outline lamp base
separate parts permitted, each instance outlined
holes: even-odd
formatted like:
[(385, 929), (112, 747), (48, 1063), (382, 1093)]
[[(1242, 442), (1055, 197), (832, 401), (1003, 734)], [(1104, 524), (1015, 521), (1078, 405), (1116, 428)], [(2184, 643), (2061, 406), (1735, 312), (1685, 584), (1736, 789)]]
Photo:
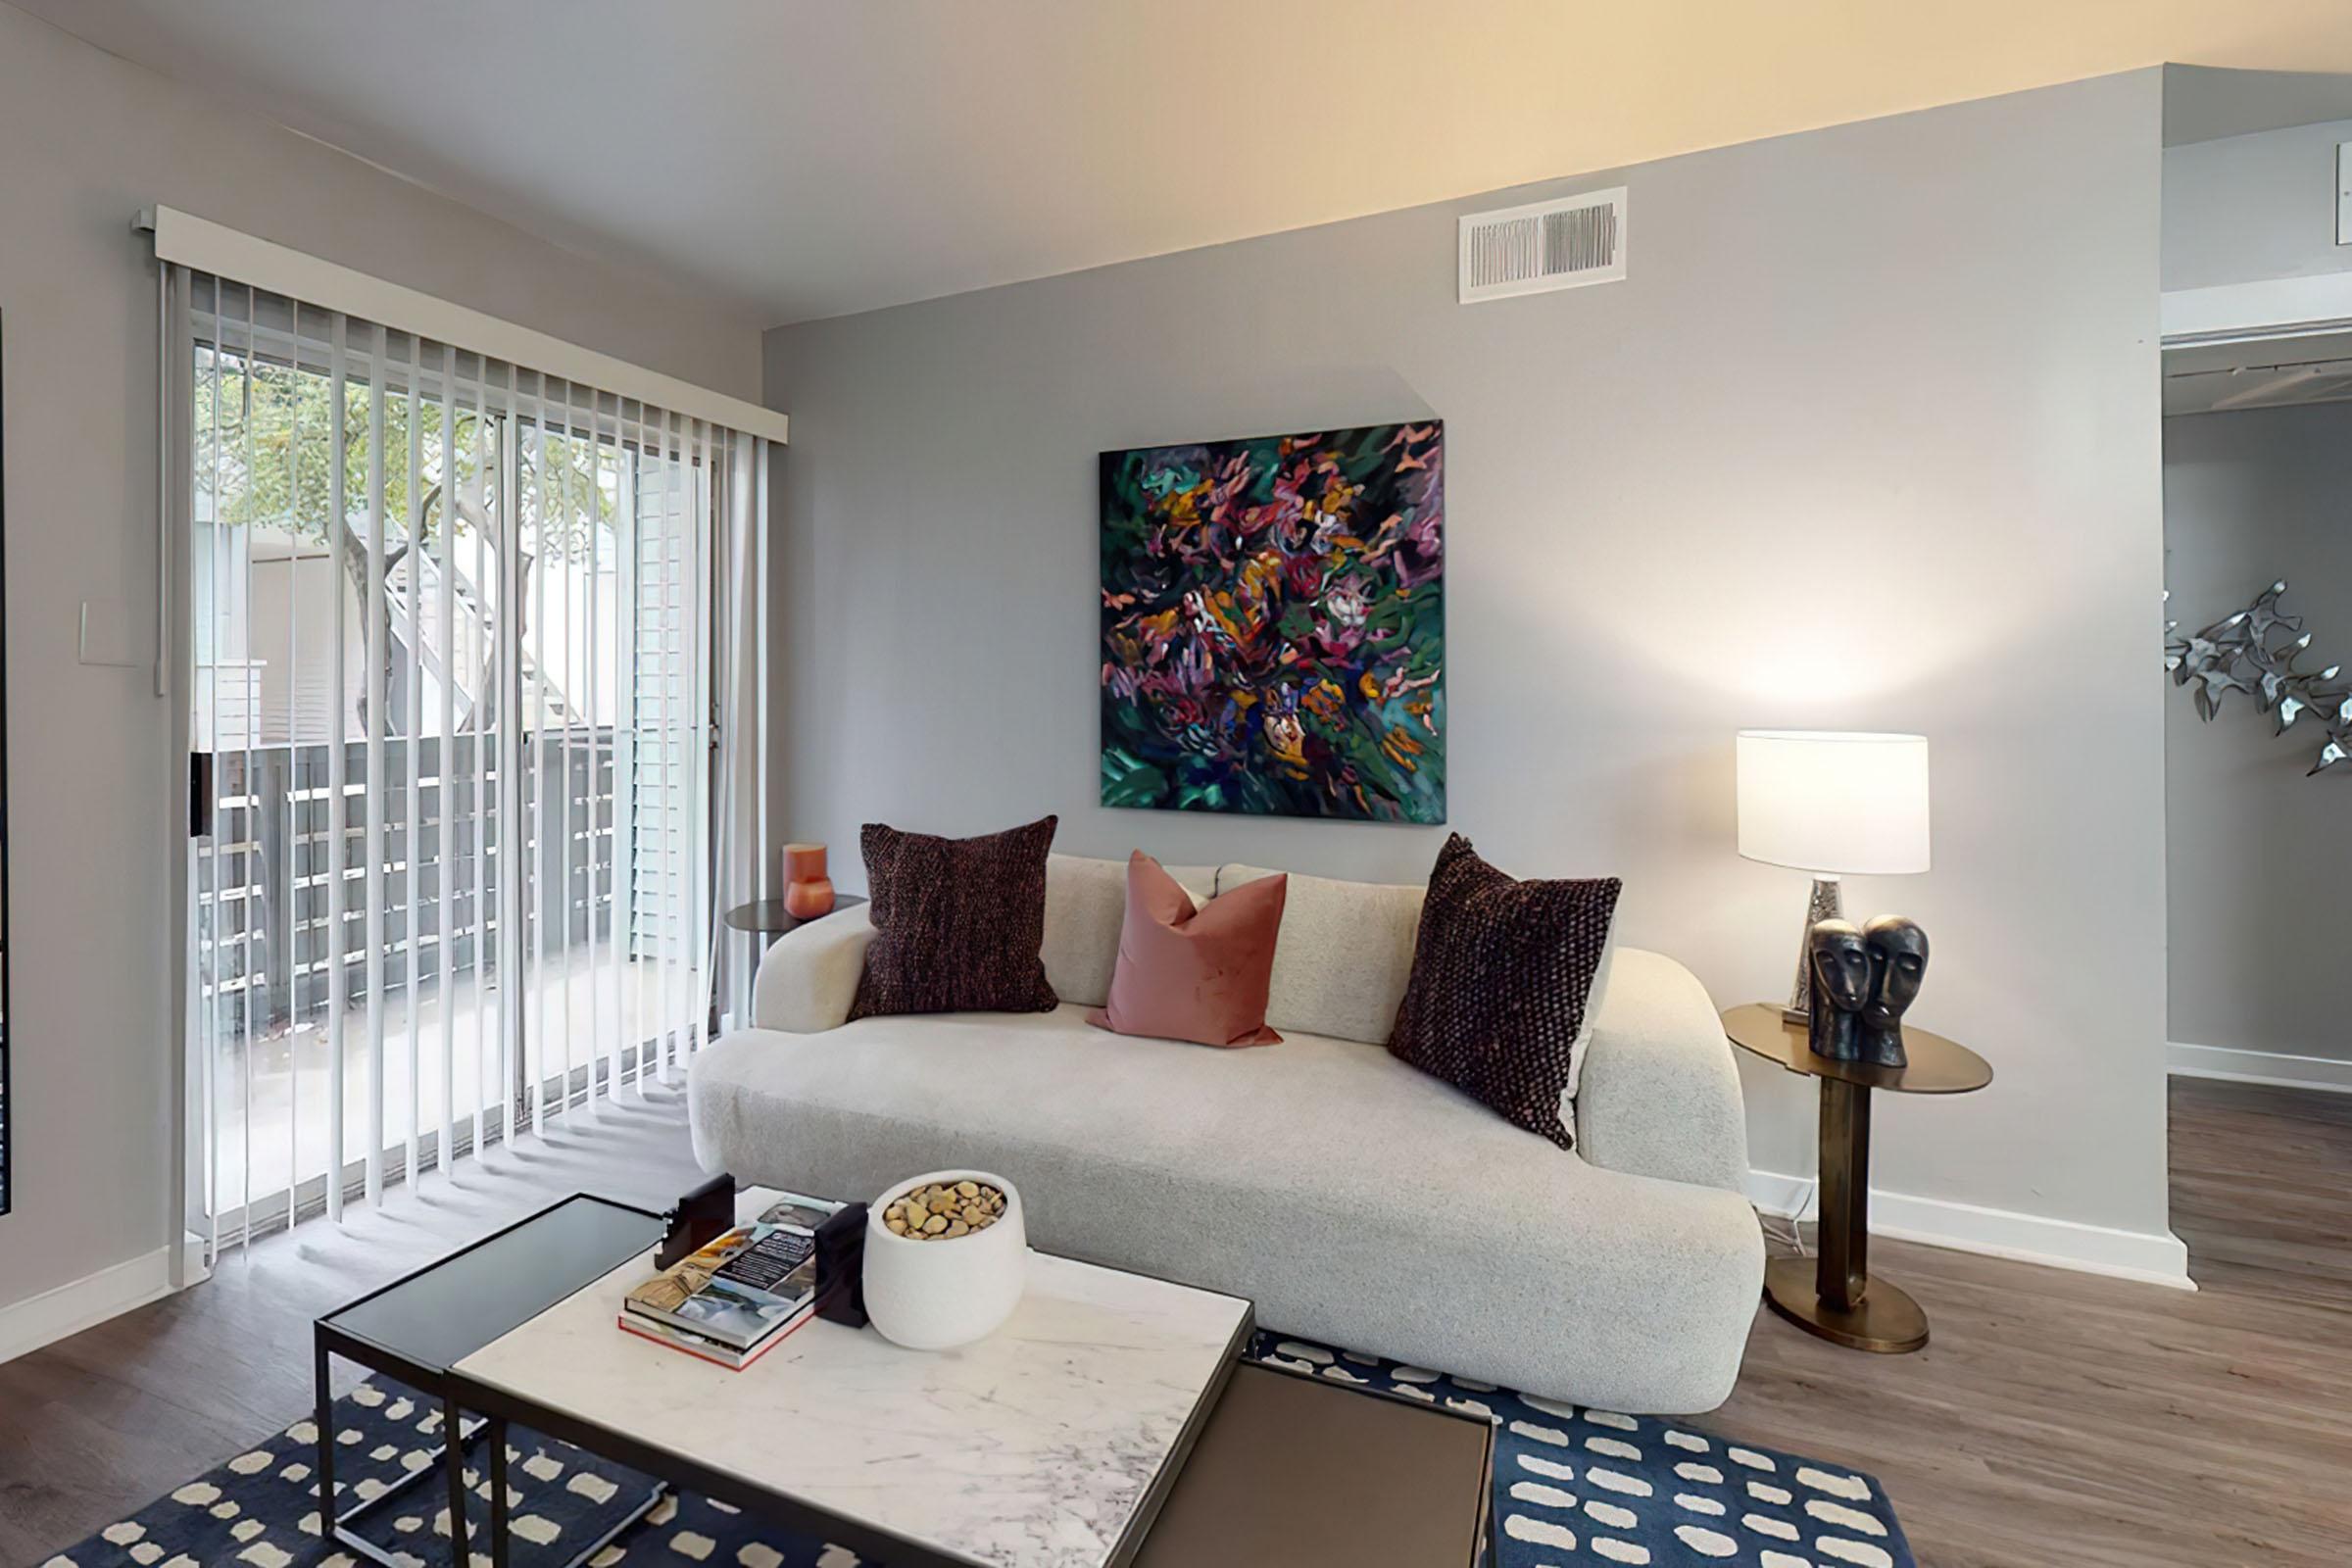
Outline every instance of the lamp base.
[(1792, 1022), (1806, 1022), (1810, 1018), (1812, 994), (1810, 932), (1814, 924), (1824, 919), (1843, 917), (1840, 879), (1835, 875), (1816, 875), (1813, 880), (1808, 908), (1800, 938), (1794, 981), (1788, 1003), (1783, 1009), (1784, 1019)]

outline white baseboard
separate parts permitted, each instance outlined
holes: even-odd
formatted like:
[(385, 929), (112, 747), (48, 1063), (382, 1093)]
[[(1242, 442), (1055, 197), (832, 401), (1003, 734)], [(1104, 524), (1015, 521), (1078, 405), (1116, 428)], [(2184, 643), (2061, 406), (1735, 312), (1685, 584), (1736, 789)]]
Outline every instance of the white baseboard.
[(2168, 1045), (2168, 1067), (2173, 1074), (2352, 1094), (2352, 1060), (2319, 1057), (2175, 1042)]
[[(2188, 1275), (2186, 1247), (2172, 1233), (2140, 1233), (1875, 1189), (1870, 1194), (1870, 1234), (1987, 1255), (2187, 1290), (2197, 1289)], [(1751, 1169), (1747, 1186), (1749, 1199), (1761, 1212), (1802, 1221), (1818, 1218), (1814, 1179)]]
[(1784, 1175), (1751, 1168), (1748, 1174), (1747, 1193), (1752, 1204), (1762, 1213), (1792, 1220), (1811, 1221), (1818, 1215), (1818, 1184), (1816, 1178)]
[(166, 1246), (0, 1309), (0, 1363), (10, 1360), (171, 1294), (172, 1247)]

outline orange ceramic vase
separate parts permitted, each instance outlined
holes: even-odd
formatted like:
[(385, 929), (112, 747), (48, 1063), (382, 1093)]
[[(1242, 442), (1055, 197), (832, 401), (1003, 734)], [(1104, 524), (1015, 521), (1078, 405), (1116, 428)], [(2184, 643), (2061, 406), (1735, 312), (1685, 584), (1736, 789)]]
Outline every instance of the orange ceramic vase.
[(787, 885), (784, 902), (787, 912), (797, 919), (812, 919), (829, 913), (835, 906), (835, 893), (827, 872), (827, 852), (822, 844), (788, 844), (783, 849)]

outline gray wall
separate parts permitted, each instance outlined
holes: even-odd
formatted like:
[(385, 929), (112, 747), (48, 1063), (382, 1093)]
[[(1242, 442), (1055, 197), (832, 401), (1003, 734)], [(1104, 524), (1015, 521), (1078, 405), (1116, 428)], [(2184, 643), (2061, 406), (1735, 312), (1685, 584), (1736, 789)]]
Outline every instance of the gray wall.
[[(2199, 721), (2186, 691), (2171, 692), (2167, 715), (2172, 1040), (2189, 1044), (2352, 1060), (2352, 1031), (2341, 997), (2345, 937), (2352, 924), (2352, 777), (2305, 778), (2322, 739), (2307, 719), (2284, 738), (2245, 698), (2232, 698), (2211, 724)], [(2286, 605), (2315, 636), (2305, 668), (2352, 662), (2352, 403), (2180, 416), (2164, 420), (2166, 570), (2173, 613), (2190, 630), (2235, 612), (2274, 579), (2289, 582)]]
[(2352, 270), (2352, 247), (2335, 244), (2336, 146), (2352, 139), (2352, 121), (2337, 121), (2171, 147), (2164, 153), (2162, 286), (2177, 290)]
[(186, 764), (170, 754), (170, 716), (145, 668), (83, 667), (75, 662), (76, 611), (84, 598), (152, 605), (155, 579), (156, 311), (153, 264), (128, 222), (142, 205), (169, 204), (742, 397), (758, 395), (758, 324), (749, 317), (585, 260), (90, 48), (3, 4), (0, 8), (0, 306), (5, 312), (6, 578), (13, 1006), (10, 1017), (16, 1211), (0, 1220), (0, 1306), (156, 1250), (169, 1238), (170, 1063), (178, 1044), (179, 1004), (169, 992), (169, 805)]
[[(1749, 724), (1921, 729), (1934, 741), (1936, 871), (1852, 885), (1859, 913), (1901, 907), (1935, 932), (1936, 961), (1917, 1020), (1982, 1047), (2000, 1077), (1969, 1102), (1883, 1105), (1879, 1184), (1905, 1193), (2150, 1233), (2165, 1226), (2163, 897), (2159, 632), (2158, 275), (2159, 77), (2153, 71), (1843, 127), (769, 333), (766, 396), (795, 418), (786, 469), (787, 832), (831, 842), (844, 885), (862, 886), (855, 834), (864, 819), (960, 834), (1059, 810), (1064, 849), (1115, 857), (1138, 845), (1182, 861), (1239, 858), (1343, 877), (1420, 878), (1441, 831), (1103, 811), (1096, 801), (1096, 452), (1103, 448), (1439, 415), (1448, 422), (1451, 824), (1520, 875), (1624, 874), (1624, 936), (1692, 963), (1721, 1003), (1784, 994), (1805, 892), (1799, 875), (1743, 862), (1734, 854), (1732, 732)], [(1625, 179), (1632, 187), (1630, 281), (1465, 309), (1454, 304), (1455, 214)], [(1750, 1071), (1755, 1164), (1786, 1173), (1811, 1168), (1811, 1102), (1796, 1079)], [(2095, 943), (2055, 936), (2057, 918), (2103, 932)]]

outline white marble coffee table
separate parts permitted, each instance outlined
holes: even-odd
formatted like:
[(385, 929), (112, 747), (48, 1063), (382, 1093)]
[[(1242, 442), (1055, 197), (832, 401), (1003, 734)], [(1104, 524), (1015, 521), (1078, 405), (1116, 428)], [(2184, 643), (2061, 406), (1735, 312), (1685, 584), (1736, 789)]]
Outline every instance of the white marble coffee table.
[[(650, 1250), (455, 1363), (466, 1407), (535, 1429), (884, 1562), (1032, 1568), (1115, 1568), (1131, 1559), (1233, 1367), (1252, 1325), (1250, 1304), (1237, 1298), (1045, 1254), (1033, 1254), (1027, 1293), (1009, 1322), (980, 1344), (945, 1353), (903, 1350), (867, 1330), (812, 1320), (743, 1371), (732, 1372), (623, 1332), (615, 1325), (626, 1290), (650, 1273)], [(753, 1217), (777, 1195), (756, 1189), (739, 1197), (739, 1216)], [(505, 1562), (504, 1518), (492, 1521), (497, 1561)]]

